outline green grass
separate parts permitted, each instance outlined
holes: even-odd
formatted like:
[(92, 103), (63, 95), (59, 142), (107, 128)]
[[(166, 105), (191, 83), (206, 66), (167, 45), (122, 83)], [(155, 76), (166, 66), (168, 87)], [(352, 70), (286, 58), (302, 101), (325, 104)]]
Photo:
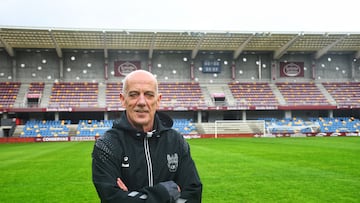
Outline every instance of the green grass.
[[(360, 137), (315, 137), (313, 138), (236, 138), (214, 139), (197, 139), (189, 140), (192, 154), (200, 174), (204, 186), (203, 191), (203, 203), (262, 202), (360, 202)], [(91, 160), (92, 142), (66, 142), (62, 143), (34, 143), (0, 144), (0, 202), (99, 202), (96, 192), (91, 181)]]

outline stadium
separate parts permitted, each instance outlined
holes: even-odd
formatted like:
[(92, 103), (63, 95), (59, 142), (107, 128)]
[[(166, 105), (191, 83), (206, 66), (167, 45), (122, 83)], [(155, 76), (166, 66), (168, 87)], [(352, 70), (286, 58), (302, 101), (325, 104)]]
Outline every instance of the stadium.
[[(358, 79), (360, 75), (360, 33), (270, 33), (188, 32), (128, 31), (32, 29), (1, 28), (1, 69), (0, 78), (1, 82), (0, 109), (2, 116), (2, 137), (94, 136), (100, 134), (98, 128), (107, 128), (122, 110), (118, 95), (122, 87), (122, 80), (126, 74), (136, 69), (145, 69), (155, 74), (160, 83), (160, 91), (164, 96), (160, 110), (169, 113), (175, 120), (176, 128), (186, 135), (203, 136), (210, 136), (215, 133), (215, 121), (227, 120), (217, 126), (218, 134), (236, 134), (240, 136), (264, 136), (272, 134), (338, 135), (358, 135), (360, 127), (359, 119), (360, 99), (360, 83)], [(246, 122), (255, 120), (266, 121), (261, 124), (253, 124)], [(228, 121), (234, 121), (236, 126), (243, 125), (240, 129), (230, 129), (235, 124)], [(76, 124), (76, 129), (69, 126)], [(46, 128), (41, 130), (33, 127)]]
[[(239, 185), (246, 188), (244, 193), (237, 192), (226, 195), (244, 197), (246, 202), (293, 202), (327, 202), (358, 202), (354, 189), (359, 186), (359, 176), (355, 166), (359, 158), (354, 155), (359, 152), (357, 137), (360, 133), (360, 33), (270, 32), (252, 32), (128, 30), (66, 29), (46, 28), (0, 27), (0, 143), (18, 143), (0, 145), (4, 154), (12, 145), (22, 148), (47, 146), (35, 144), (50, 142), (49, 149), (42, 149), (44, 153), (52, 148), (66, 151), (71, 144), (78, 146), (86, 145), (87, 152), (81, 156), (89, 155), (93, 141), (112, 125), (124, 109), (119, 100), (123, 78), (133, 70), (142, 69), (152, 72), (159, 81), (159, 90), (163, 96), (159, 110), (169, 114), (174, 120), (174, 128), (188, 138), (204, 175), (205, 187), (204, 202), (239, 202), (235, 200), (226, 200), (221, 192), (213, 193), (215, 186), (210, 184), (216, 176), (216, 167), (204, 161), (205, 154), (219, 154), (217, 161), (222, 162), (224, 149), (234, 160), (250, 161), (252, 168), (247, 172), (256, 176), (252, 185)], [(322, 154), (318, 161), (325, 159), (330, 162), (316, 165), (314, 160), (296, 164), (300, 171), (302, 166), (305, 179), (292, 182), (291, 177), (298, 172), (293, 169), (281, 172), (286, 166), (276, 165), (288, 158), (290, 162), (308, 155), (304, 150), (313, 155), (320, 148), (327, 148), (318, 154)], [(97, 202), (95, 191), (87, 179), (89, 197), (80, 196), (77, 202)], [(35, 201), (73, 202), (50, 193)], [(333, 189), (327, 188), (332, 179), (330, 171), (339, 172), (334, 187), (339, 196), (329, 197)], [(261, 155), (269, 158), (264, 168), (258, 166), (253, 158)], [(260, 174), (266, 174), (269, 184), (262, 187)], [(5, 202), (15, 197), (10, 189), (1, 189), (9, 194)], [(311, 187), (311, 180), (319, 181), (323, 178), (322, 185)], [(284, 152), (294, 150), (291, 154), (277, 156), (277, 149)], [(10, 162), (17, 154), (1, 158)], [(234, 177), (247, 181), (246, 173)], [(323, 144), (318, 149), (312, 142), (317, 140)], [(272, 188), (274, 178), (283, 181)], [(287, 190), (291, 187), (291, 195), (277, 190)], [(38, 195), (37, 190), (29, 187), (28, 191)], [(280, 145), (276, 149), (269, 146), (274, 142)], [(229, 161), (229, 168), (234, 167), (234, 161)], [(35, 198), (24, 194), (19, 195), (25, 198)], [(299, 191), (305, 192), (309, 197), (302, 196)], [(261, 146), (261, 153), (253, 150)], [(313, 190), (325, 191), (317, 195)], [(194, 138), (225, 138), (221, 139), (198, 139)], [(231, 147), (220, 148), (221, 143)], [(71, 198), (77, 195), (67, 191)], [(248, 153), (246, 158), (238, 153)], [(40, 153), (28, 150), (29, 154)], [(74, 172), (75, 177), (84, 177), (78, 174)], [(314, 165), (310, 170), (306, 164)], [(332, 163), (327, 154), (334, 158)], [(232, 177), (225, 177), (229, 183)], [(67, 158), (57, 154), (62, 160)], [(206, 172), (206, 167), (213, 170)], [(9, 178), (16, 178), (13, 173)], [(342, 191), (346, 184), (347, 191)], [(74, 164), (68, 167), (78, 167)]]

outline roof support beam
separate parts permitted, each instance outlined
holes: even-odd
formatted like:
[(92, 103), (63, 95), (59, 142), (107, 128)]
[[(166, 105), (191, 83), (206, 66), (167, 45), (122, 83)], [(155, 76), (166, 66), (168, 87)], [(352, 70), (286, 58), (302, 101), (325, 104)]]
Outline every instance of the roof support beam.
[(62, 58), (63, 54), (62, 56), (62, 51), (57, 42), (53, 34), (51, 29), (49, 29), (49, 33), (52, 40), (54, 44), (57, 54), (59, 58)]
[(236, 60), (239, 56), (246, 46), (252, 39), (254, 37), (254, 33), (253, 35), (249, 36), (237, 49), (234, 53), (233, 55), (233, 59)]
[(156, 37), (156, 33), (155, 31), (152, 37), (151, 43), (149, 49), (149, 54), (148, 58), (151, 59), (152, 59), (153, 55), (154, 48), (155, 48)]
[(103, 34), (102, 38), (103, 37), (104, 53), (104, 58), (107, 59), (108, 57), (108, 51), (106, 37), (106, 31), (105, 30), (102, 32)]
[(299, 34), (295, 36), (283, 46), (277, 50), (275, 51), (273, 59), (277, 60), (281, 58), (292, 45), (299, 39), (303, 36), (303, 33), (299, 33)]
[[(13, 57), (15, 56), (15, 53), (13, 48), (8, 44), (4, 38), (0, 35), (0, 40), (2, 44), (3, 44), (5, 49), (10, 56)], [(0, 30), (1, 32), (1, 28)]]
[(205, 34), (202, 34), (200, 37), (200, 38), (195, 48), (192, 50), (191, 59), (195, 59), (196, 56), (198, 52), (205, 37)]
[(320, 58), (325, 54), (332, 48), (342, 41), (350, 35), (344, 35), (332, 43), (317, 51), (314, 57), (315, 59), (319, 59)]

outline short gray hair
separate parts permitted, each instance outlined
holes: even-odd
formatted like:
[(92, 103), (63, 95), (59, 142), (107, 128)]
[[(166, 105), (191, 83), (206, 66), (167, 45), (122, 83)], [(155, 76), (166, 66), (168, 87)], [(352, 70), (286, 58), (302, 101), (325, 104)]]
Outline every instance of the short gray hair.
[(155, 90), (157, 95), (158, 91), (158, 82), (155, 76), (155, 74), (154, 76), (151, 72), (144, 70), (141, 69), (133, 71), (126, 75), (124, 79), (123, 80), (122, 94), (125, 95), (127, 90), (127, 81), (129, 77), (130, 76), (137, 72), (142, 72), (146, 73), (150, 76), (155, 80), (156, 90)]

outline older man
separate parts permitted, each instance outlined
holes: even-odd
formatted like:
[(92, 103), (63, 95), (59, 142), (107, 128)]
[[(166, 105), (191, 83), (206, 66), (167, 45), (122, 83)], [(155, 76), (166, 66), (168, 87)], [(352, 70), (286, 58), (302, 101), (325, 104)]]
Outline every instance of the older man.
[(179, 133), (171, 128), (173, 123), (172, 119), (166, 115), (157, 111), (160, 104), (161, 95), (158, 91), (158, 84), (156, 78), (149, 72), (142, 70), (136, 70), (127, 75), (124, 80), (123, 91), (120, 95), (120, 100), (125, 110), (120, 119), (115, 121), (112, 128), (97, 140), (94, 147), (92, 155), (93, 159), (92, 166), (93, 182), (100, 198), (102, 202), (122, 202), (127, 203), (144, 202), (155, 203), (180, 202), (197, 203), (201, 202), (202, 186), (197, 170), (190, 154), (189, 145)]

